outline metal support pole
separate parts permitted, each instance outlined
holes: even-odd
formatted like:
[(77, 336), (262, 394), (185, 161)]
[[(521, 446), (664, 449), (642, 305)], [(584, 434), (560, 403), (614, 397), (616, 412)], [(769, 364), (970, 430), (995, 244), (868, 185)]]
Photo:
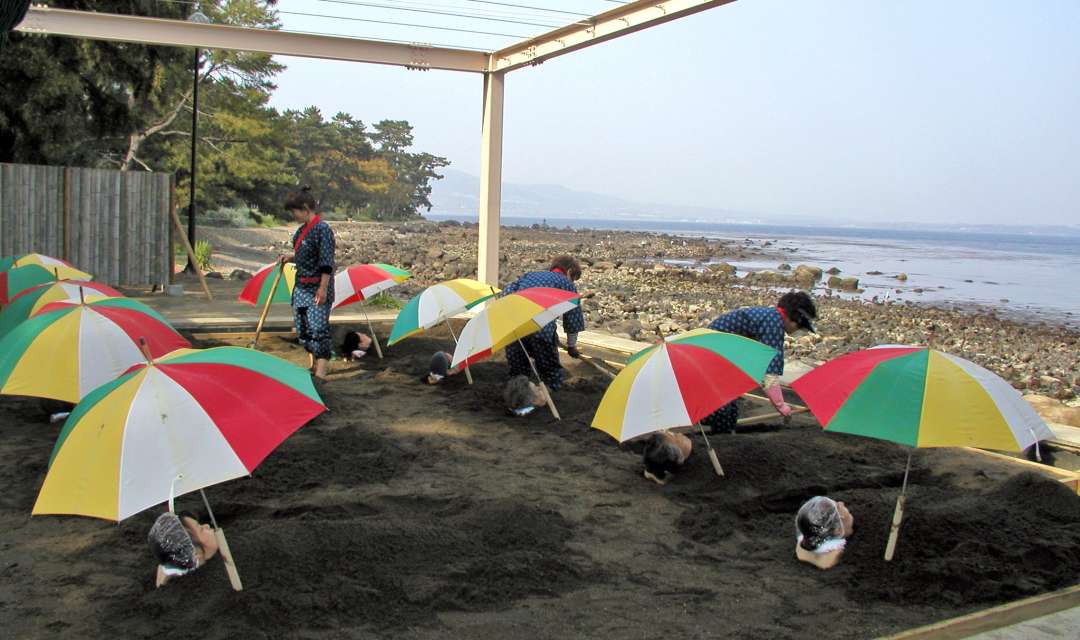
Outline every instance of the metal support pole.
[[(188, 215), (188, 228), (187, 235), (189, 244), (194, 247), (196, 243), (195, 231), (196, 197), (198, 120), (199, 102), (199, 67), (200, 49), (196, 47), (194, 57), (192, 128), (191, 136), (190, 169), (190, 195)], [(194, 273), (198, 267), (189, 259), (186, 269), (189, 273)]]
[(489, 73), (484, 75), (484, 90), (481, 153), (479, 225), (478, 263), (477, 272), (479, 280), (490, 285), (499, 285), (499, 235), (501, 203), (502, 146), (503, 132), (503, 104), (505, 73)]

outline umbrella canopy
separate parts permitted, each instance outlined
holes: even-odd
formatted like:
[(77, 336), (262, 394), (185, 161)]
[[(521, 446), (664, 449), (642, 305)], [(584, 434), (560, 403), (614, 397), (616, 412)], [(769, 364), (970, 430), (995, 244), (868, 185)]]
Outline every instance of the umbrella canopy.
[(13, 268), (32, 264), (44, 267), (50, 270), (54, 268), (69, 268), (74, 269), (74, 267), (70, 262), (43, 254), (35, 253), (31, 253), (8, 257), (0, 258), (0, 272), (7, 271)]
[(139, 344), (140, 338), (145, 339), (152, 355), (156, 357), (191, 345), (155, 311), (136, 301), (126, 298), (104, 298), (84, 303), (60, 301), (47, 304), (35, 315), (18, 325), (0, 340), (0, 394), (44, 397), (75, 403), (95, 388), (112, 380), (134, 365), (144, 360)]
[(388, 344), (392, 345), (408, 337), (429, 329), (455, 315), (472, 308), (495, 295), (498, 289), (475, 280), (460, 278), (440, 283), (429, 287), (413, 298), (401, 309), (393, 327)]
[(626, 366), (614, 379), (602, 399), (592, 423), (593, 427), (601, 430), (622, 442), (637, 436), (667, 428), (693, 425), (719, 408), (759, 385), (769, 364), (776, 355), (774, 349), (754, 340), (733, 334), (704, 329), (696, 329), (666, 339), (663, 343), (644, 349), (630, 358)]
[(103, 297), (125, 297), (121, 293), (104, 284), (80, 280), (62, 280), (38, 285), (19, 294), (0, 312), (0, 338), (24, 320), (33, 315), (47, 304), (59, 301), (79, 301), (83, 296), (91, 300)]
[(852, 434), (887, 440), (914, 447), (970, 446), (1019, 452), (1040, 440), (1053, 437), (1049, 428), (1017, 391), (997, 375), (967, 360), (925, 347), (881, 346), (848, 354), (826, 363), (795, 381), (793, 387), (827, 431)]
[(70, 266), (65, 263), (60, 265), (46, 267), (39, 264), (28, 264), (22, 267), (20, 263), (16, 263), (10, 269), (0, 270), (0, 305), (6, 305), (19, 294), (38, 285), (59, 280), (92, 280), (94, 276)]
[(91, 392), (71, 413), (55, 445), (46, 477), (32, 514), (73, 514), (119, 521), (169, 499), (175, 483), (176, 496), (249, 474), (288, 436), (326, 409), (306, 371), (278, 358), (235, 346), (202, 350), (180, 350), (150, 363), (142, 362), (117, 379)]
[(335, 275), (334, 280), (335, 301), (333, 305), (334, 309), (349, 304), (367, 299), (410, 278), (412, 273), (390, 265), (378, 263), (350, 266)]
[(486, 308), (470, 320), (462, 330), (452, 361), (453, 368), (463, 365), (469, 365), (488, 357), (510, 344), (539, 330), (579, 304), (581, 294), (553, 288), (536, 287), (522, 290), (491, 301)]
[[(258, 306), (265, 306), (277, 275), (278, 262), (274, 262), (259, 269), (256, 273), (246, 284), (238, 297), (239, 301)], [(296, 274), (296, 266), (292, 263), (285, 263), (283, 274), (269, 304), (291, 304), (291, 295), (295, 284)]]

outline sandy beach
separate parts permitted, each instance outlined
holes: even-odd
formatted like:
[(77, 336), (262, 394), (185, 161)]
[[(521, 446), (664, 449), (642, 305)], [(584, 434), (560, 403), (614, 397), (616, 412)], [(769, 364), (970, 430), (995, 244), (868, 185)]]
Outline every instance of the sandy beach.
[[(606, 382), (581, 362), (570, 363), (571, 381), (556, 396), (563, 422), (540, 411), (524, 419), (507, 418), (498, 397), (506, 366), (497, 359), (475, 367), (472, 388), (460, 376), (437, 388), (418, 384), (429, 354), (448, 339), (437, 333), (394, 346), (383, 361), (367, 358), (356, 365), (337, 363), (323, 393), (330, 411), (292, 436), (250, 477), (207, 490), (245, 581), (245, 592), (233, 593), (219, 560), (160, 591), (152, 587), (153, 562), (145, 540), (153, 510), (117, 524), (81, 518), (28, 517), (59, 425), (47, 424), (36, 400), (0, 399), (8, 416), (0, 456), (2, 479), (0, 621), (11, 637), (280, 637), (314, 638), (651, 637), (802, 638), (828, 627), (830, 638), (869, 638), (1078, 582), (1080, 570), (1080, 501), (1057, 481), (974, 454), (948, 450), (917, 451), (909, 491), (909, 515), (894, 563), (880, 559), (906, 455), (900, 446), (824, 433), (807, 417), (788, 427), (765, 425), (713, 438), (728, 476), (715, 477), (698, 441), (687, 471), (663, 488), (640, 478), (640, 454), (587, 427)], [(856, 533), (841, 566), (825, 573), (795, 561), (792, 518), (802, 500), (822, 492), (847, 501), (856, 515)], [(262, 348), (300, 364), (303, 351), (274, 336)], [(178, 506), (199, 510), (198, 498), (187, 495)]]
[[(146, 535), (156, 509), (115, 524), (81, 517), (29, 517), (60, 424), (49, 424), (39, 400), (0, 397), (5, 437), (0, 444), (0, 528), (0, 625), (14, 638), (154, 637), (207, 638), (599, 638), (656, 637), (807, 638), (871, 638), (1080, 583), (1080, 499), (1059, 481), (1017, 465), (954, 449), (917, 450), (909, 482), (907, 512), (895, 561), (881, 559), (908, 450), (886, 442), (823, 433), (810, 416), (712, 437), (727, 476), (715, 477), (698, 435), (686, 470), (663, 488), (641, 478), (640, 445), (621, 445), (589, 426), (608, 379), (584, 363), (564, 358), (570, 380), (555, 396), (563, 421), (540, 410), (522, 420), (506, 416), (500, 399), (506, 368), (501, 355), (473, 368), (475, 386), (456, 375), (437, 387), (419, 384), (432, 352), (449, 344), (448, 333), (435, 331), (354, 363), (333, 362), (330, 381), (320, 389), (330, 411), (297, 431), (248, 478), (212, 487), (207, 491), (244, 579), (245, 591), (232, 592), (220, 560), (157, 591)], [(504, 277), (541, 266), (553, 252), (576, 251), (592, 263), (582, 280), (590, 326), (641, 339), (693, 325), (725, 308), (770, 299), (775, 290), (735, 283), (708, 270), (676, 269), (614, 257), (650, 240), (640, 234), (592, 235), (545, 230), (510, 230)], [(985, 367), (1020, 361), (1039, 374), (1072, 365), (1076, 335), (1065, 330), (913, 305), (870, 305), (822, 296), (822, 340), (791, 343), (791, 356), (817, 359), (878, 341), (916, 341), (934, 324), (936, 340), (957, 341)], [(416, 277), (394, 294), (401, 297), (472, 266), (476, 230), (456, 225), (355, 225), (337, 225), (340, 263), (377, 259), (409, 266)], [(822, 493), (847, 502), (855, 516), (855, 533), (838, 568), (822, 572), (795, 560), (793, 515), (803, 500)], [(217, 269), (228, 279), (233, 269), (250, 270), (278, 252), (286, 230), (214, 230)], [(767, 252), (768, 247), (731, 247), (678, 240), (665, 254), (697, 257)], [(301, 365), (306, 354), (285, 337), (270, 335), (259, 348)], [(198, 346), (247, 345), (247, 338), (203, 340)], [(196, 495), (179, 498), (178, 507), (201, 511)], [(234, 291), (238, 279), (214, 284)]]

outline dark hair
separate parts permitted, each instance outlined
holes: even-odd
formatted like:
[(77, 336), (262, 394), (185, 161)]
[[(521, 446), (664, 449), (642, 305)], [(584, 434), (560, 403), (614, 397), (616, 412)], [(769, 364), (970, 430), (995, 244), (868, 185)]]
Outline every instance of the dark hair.
[(533, 406), (533, 388), (528, 377), (521, 374), (510, 379), (505, 386), (503, 394), (504, 401), (508, 410), (513, 411)]
[(341, 348), (341, 352), (344, 357), (349, 357), (353, 351), (358, 350), (360, 345), (360, 334), (355, 331), (349, 331), (345, 334)]
[(558, 269), (569, 278), (575, 281), (580, 278), (582, 273), (580, 263), (573, 257), (567, 254), (563, 254), (553, 258), (549, 268), (553, 270)]
[(310, 186), (302, 186), (299, 191), (289, 192), (286, 197), (284, 204), (284, 208), (288, 210), (303, 210), (314, 211), (318, 206), (318, 200), (312, 195)]
[(643, 461), (646, 470), (660, 480), (665, 480), (669, 474), (674, 474), (680, 467), (678, 460), (679, 456), (675, 447), (660, 434), (654, 434), (646, 444), (643, 454)]
[(789, 291), (781, 296), (777, 304), (784, 311), (788, 318), (801, 327), (813, 331), (813, 322), (817, 317), (816, 305), (810, 295), (803, 291)]
[(809, 513), (798, 513), (796, 524), (799, 532), (803, 537), (799, 544), (803, 548), (808, 551), (814, 551), (827, 539), (832, 536), (833, 532), (825, 527), (811, 521)]

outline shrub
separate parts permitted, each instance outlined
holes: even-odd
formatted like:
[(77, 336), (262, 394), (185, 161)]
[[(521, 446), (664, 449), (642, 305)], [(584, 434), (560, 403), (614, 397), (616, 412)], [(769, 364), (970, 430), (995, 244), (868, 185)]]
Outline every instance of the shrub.
[(380, 293), (366, 301), (369, 305), (390, 309), (399, 309), (403, 306), (401, 302), (384, 291)]
[(201, 271), (208, 271), (212, 270), (211, 260), (213, 251), (212, 246), (207, 240), (198, 240), (193, 248), (195, 253), (196, 265)]

